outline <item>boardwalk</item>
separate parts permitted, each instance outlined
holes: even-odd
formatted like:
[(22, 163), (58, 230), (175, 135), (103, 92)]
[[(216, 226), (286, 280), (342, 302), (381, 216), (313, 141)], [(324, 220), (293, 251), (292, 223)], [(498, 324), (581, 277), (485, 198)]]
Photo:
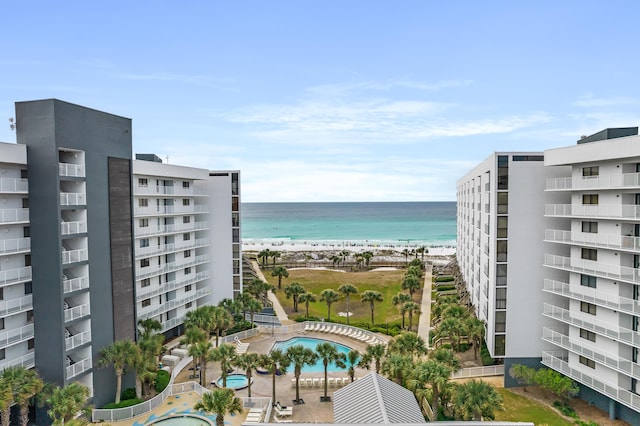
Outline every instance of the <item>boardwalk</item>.
[(423, 338), (427, 345), (429, 344), (429, 332), (431, 328), (431, 300), (432, 278), (432, 263), (427, 263), (424, 280), (423, 296), (420, 309), (421, 313), (419, 318), (418, 331), (418, 335)]

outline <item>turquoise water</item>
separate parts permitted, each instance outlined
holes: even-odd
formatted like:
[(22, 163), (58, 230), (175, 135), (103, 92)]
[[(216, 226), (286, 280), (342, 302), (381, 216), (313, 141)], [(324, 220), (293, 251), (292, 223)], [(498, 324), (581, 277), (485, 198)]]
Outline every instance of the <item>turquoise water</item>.
[(369, 243), (379, 241), (432, 246), (454, 246), (456, 241), (456, 202), (357, 202), (353, 203), (242, 203), (242, 240), (285, 241), (332, 241), (350, 244)]
[[(319, 343), (327, 342), (332, 344), (336, 347), (338, 351), (347, 355), (351, 348), (341, 344), (322, 339), (303, 337), (295, 337), (285, 341), (279, 341), (275, 343), (272, 349), (279, 349), (286, 353), (287, 348), (296, 345), (302, 345), (303, 347), (311, 349), (315, 351), (316, 348)], [(320, 358), (314, 365), (307, 365), (302, 368), (302, 373), (324, 373), (324, 367), (323, 362)], [(327, 370), (330, 372), (344, 372), (348, 370), (345, 368), (340, 368), (335, 365), (335, 363), (330, 363)], [(291, 371), (294, 366), (290, 366)]]
[[(246, 375), (242, 374), (231, 374), (227, 376), (226, 381), (227, 388), (234, 389), (242, 389), (248, 387), (248, 379)], [(218, 387), (223, 387), (223, 381), (220, 377), (216, 382)]]

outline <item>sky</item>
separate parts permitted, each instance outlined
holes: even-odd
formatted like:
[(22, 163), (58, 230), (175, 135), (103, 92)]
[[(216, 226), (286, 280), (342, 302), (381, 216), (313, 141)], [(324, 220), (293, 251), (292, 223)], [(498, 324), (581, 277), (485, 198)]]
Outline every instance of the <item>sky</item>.
[(637, 126), (640, 118), (640, 24), (640, 1), (378, 1), (374, 0), (220, 1), (22, 1), (4, 5), (0, 18), (0, 34), (4, 40), (0, 66), (0, 142), (16, 142), (7, 118), (15, 116), (13, 102), (55, 98), (133, 119), (133, 152), (154, 153), (172, 164), (219, 170), (241, 170), (241, 195), (243, 202), (386, 201), (454, 201), (457, 180), (494, 151), (540, 151), (574, 144), (581, 137), (609, 127)]

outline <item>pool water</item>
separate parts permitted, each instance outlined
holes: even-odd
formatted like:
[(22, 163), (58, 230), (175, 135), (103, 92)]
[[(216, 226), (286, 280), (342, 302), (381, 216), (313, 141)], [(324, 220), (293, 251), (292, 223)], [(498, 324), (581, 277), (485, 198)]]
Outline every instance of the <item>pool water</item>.
[[(312, 338), (308, 337), (295, 337), (285, 341), (277, 341), (271, 349), (279, 349), (286, 353), (287, 348), (297, 345), (302, 345), (303, 347), (315, 350), (318, 344), (321, 343), (327, 342), (335, 346), (339, 352), (344, 353), (346, 358), (347, 353), (351, 351), (351, 348), (341, 344), (323, 339)], [(302, 369), (303, 373), (324, 373), (324, 367), (322, 359), (319, 359), (314, 365), (305, 365)], [(349, 366), (348, 362), (344, 362), (347, 364), (347, 368), (339, 368), (333, 362), (328, 365), (327, 371), (332, 372), (345, 372)], [(288, 370), (292, 372), (294, 367), (292, 364)]]
[(200, 418), (187, 415), (176, 415), (178, 416), (171, 417), (153, 422), (151, 425), (170, 426), (209, 426), (214, 424)]
[[(248, 387), (248, 379), (246, 375), (242, 374), (231, 374), (227, 375), (226, 382), (227, 388), (234, 389), (242, 389)], [(223, 380), (221, 377), (217, 379), (216, 383), (218, 387), (223, 387)]]

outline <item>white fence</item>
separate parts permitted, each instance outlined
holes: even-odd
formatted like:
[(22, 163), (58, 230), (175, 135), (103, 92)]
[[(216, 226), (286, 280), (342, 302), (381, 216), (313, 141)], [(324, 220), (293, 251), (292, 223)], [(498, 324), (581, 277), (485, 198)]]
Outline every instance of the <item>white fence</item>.
[(492, 365), (494, 366), (472, 367), (468, 368), (464, 368), (460, 370), (455, 372), (451, 374), (451, 379), (467, 378), (476, 377), (497, 376), (504, 375), (504, 365)]

